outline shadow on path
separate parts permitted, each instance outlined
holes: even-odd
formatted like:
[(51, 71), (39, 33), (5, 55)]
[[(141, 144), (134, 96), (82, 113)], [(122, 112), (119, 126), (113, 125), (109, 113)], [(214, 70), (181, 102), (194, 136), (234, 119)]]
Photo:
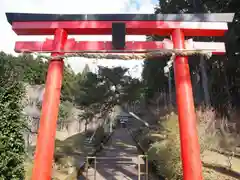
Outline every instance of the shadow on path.
[(236, 178), (240, 178), (240, 173), (238, 172), (236, 172), (225, 167), (224, 167), (217, 165), (210, 164), (208, 163), (204, 163), (203, 161), (203, 166), (208, 168), (211, 169), (215, 170), (216, 171), (224, 174), (228, 176), (230, 176)]

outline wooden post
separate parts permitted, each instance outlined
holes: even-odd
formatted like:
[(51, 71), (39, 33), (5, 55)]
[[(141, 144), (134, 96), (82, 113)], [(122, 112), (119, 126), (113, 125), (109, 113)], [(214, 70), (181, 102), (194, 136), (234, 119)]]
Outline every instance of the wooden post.
[[(49, 62), (49, 64), (47, 77), (45, 91), (42, 107), (42, 111), (40, 121), (40, 125), (38, 133), (37, 145), (36, 149), (34, 165), (33, 169), (32, 180), (50, 180), (52, 173), (52, 165), (55, 143), (55, 138), (56, 130), (58, 115), (60, 100), (63, 73), (64, 63), (63, 59), (54, 59)], [(56, 51), (60, 51), (62, 50), (67, 39), (67, 32), (62, 29), (57, 29), (55, 32), (53, 48)], [(52, 56), (62, 55), (62, 53), (52, 53)]]
[[(183, 169), (183, 174), (184, 180), (202, 180), (202, 166), (200, 156), (200, 147), (198, 142), (198, 138), (196, 118), (193, 97), (192, 86), (191, 82), (189, 66), (188, 61), (188, 56), (176, 56), (174, 64), (176, 91), (177, 102), (179, 123), (180, 132), (181, 148), (182, 163)], [(185, 47), (184, 32), (180, 29), (175, 29), (172, 33), (172, 37), (174, 48), (179, 49), (184, 49)]]

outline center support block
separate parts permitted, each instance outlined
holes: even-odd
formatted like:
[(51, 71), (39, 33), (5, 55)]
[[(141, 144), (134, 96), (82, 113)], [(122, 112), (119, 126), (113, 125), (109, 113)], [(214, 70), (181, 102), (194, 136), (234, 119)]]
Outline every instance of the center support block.
[(122, 22), (113, 22), (112, 25), (112, 45), (113, 49), (118, 50), (124, 49), (125, 48), (126, 36), (126, 24)]

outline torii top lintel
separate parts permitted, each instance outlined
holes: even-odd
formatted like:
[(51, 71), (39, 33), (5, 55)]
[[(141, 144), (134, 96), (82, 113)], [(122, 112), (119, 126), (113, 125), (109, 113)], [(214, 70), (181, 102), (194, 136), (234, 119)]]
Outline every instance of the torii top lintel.
[(112, 34), (112, 22), (123, 22), (126, 26), (126, 35), (150, 35), (154, 34), (159, 35), (170, 35), (173, 29), (179, 28), (183, 30), (186, 36), (223, 36), (228, 28), (227, 23), (232, 21), (235, 13), (224, 13), (202, 14), (157, 14), (159, 15), (151, 14), (41, 14), (19, 13), (6, 13), (7, 18), (13, 29), (18, 35), (53, 35), (55, 30), (58, 28), (65, 29), (69, 35), (108, 35)]

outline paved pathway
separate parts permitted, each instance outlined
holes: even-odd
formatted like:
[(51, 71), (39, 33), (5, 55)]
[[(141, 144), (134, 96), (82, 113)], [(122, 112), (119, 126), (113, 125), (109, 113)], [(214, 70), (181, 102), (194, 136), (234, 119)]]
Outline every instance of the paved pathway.
[[(88, 170), (88, 180), (138, 180), (138, 156), (139, 154), (135, 145), (135, 143), (126, 129), (122, 128), (120, 129), (116, 129), (114, 133), (109, 141), (101, 152), (97, 154), (96, 165), (96, 173), (94, 170), (94, 164)], [(139, 159), (141, 166), (142, 172), (144, 172), (145, 168), (143, 159)], [(144, 175), (142, 175), (141, 180), (145, 180)], [(84, 175), (86, 178), (86, 171)], [(96, 174), (96, 178), (94, 178)]]

